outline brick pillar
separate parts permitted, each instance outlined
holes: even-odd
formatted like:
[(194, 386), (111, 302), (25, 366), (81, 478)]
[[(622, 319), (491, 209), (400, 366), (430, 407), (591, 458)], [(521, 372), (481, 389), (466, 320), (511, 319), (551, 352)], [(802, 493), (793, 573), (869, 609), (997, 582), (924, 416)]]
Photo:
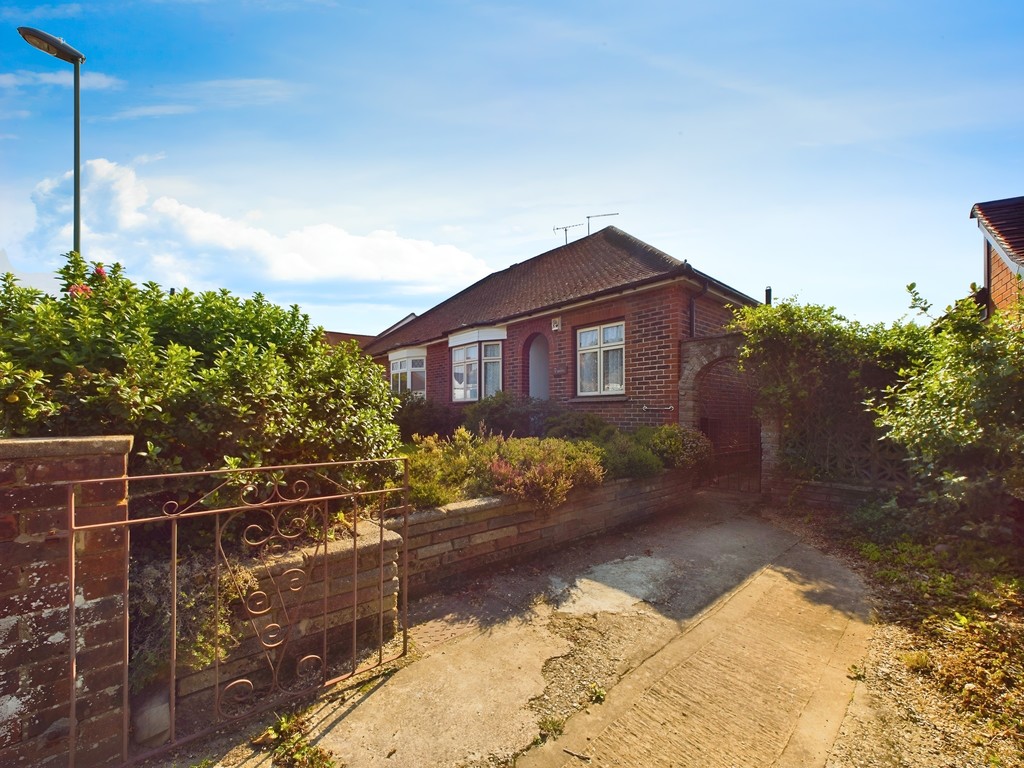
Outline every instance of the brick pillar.
[(780, 416), (775, 414), (764, 416), (761, 421), (761, 485), (763, 494), (772, 498), (778, 493), (777, 489), (784, 475), (781, 463), (782, 431), (782, 421)]
[[(117, 477), (116, 482), (75, 486), (76, 526), (125, 520), (127, 516), (127, 458), (133, 438), (121, 436), (97, 438), (0, 439), (0, 766), (46, 768), (68, 765), (70, 708), (70, 655), (68, 529), (68, 481)], [(79, 532), (75, 538), (77, 683), (76, 688), (76, 766), (116, 765), (121, 763), (123, 738), (124, 604), (126, 589), (127, 536), (124, 527), (109, 527)]]

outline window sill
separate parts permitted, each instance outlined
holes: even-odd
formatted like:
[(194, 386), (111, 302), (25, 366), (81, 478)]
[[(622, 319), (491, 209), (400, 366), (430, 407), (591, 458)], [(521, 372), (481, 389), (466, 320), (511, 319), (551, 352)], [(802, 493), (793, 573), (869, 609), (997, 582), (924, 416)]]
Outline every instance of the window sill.
[(591, 403), (596, 402), (600, 403), (623, 402), (628, 402), (630, 399), (628, 395), (601, 395), (577, 396), (568, 400), (569, 403)]

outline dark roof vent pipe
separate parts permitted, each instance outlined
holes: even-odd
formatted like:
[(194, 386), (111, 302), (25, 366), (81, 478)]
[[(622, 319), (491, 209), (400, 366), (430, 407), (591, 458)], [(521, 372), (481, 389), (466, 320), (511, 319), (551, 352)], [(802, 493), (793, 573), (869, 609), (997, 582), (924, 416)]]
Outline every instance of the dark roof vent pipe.
[(772, 290), (771, 286), (766, 286), (765, 291), (765, 304), (771, 307), (772, 303)]

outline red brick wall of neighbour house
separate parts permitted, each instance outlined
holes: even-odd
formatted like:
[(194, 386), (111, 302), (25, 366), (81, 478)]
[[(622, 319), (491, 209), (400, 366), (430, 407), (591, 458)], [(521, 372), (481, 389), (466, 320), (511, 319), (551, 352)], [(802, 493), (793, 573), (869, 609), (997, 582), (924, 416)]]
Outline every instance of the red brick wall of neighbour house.
[(986, 276), (990, 293), (990, 308), (1001, 309), (1009, 307), (1016, 301), (1019, 282), (1016, 276), (990, 242), (986, 239), (985, 247), (987, 262)]
[[(66, 765), (69, 751), (70, 651), (67, 487), (60, 482), (90, 478), (125, 478), (131, 437), (0, 440), (0, 703), (0, 766), (34, 768)], [(96, 528), (78, 534), (75, 541), (77, 666), (78, 672), (76, 766), (118, 765), (122, 759), (123, 623), (127, 537), (123, 528)], [(124, 521), (127, 514), (127, 481), (82, 486), (76, 497), (76, 525)]]

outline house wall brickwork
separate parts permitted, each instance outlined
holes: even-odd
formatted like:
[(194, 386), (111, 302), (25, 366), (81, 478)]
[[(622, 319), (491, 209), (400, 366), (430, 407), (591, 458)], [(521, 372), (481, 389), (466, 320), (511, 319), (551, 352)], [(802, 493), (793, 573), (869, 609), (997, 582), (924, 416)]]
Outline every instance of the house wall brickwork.
[[(70, 649), (68, 534), (68, 485), (62, 483), (90, 478), (125, 478), (131, 437), (0, 440), (0, 766), (41, 768), (67, 765), (69, 747)], [(76, 759), (77, 766), (120, 765), (124, 732), (122, 717), (123, 677), (123, 602), (126, 585), (127, 538), (122, 527), (96, 528), (78, 534), (75, 541), (77, 658)], [(127, 480), (86, 486), (76, 496), (76, 524), (87, 525), (125, 520), (127, 513)]]
[(1016, 275), (1009, 267), (1001, 256), (986, 238), (985, 243), (986, 267), (986, 276), (990, 294), (989, 299), (991, 309), (1006, 309), (1016, 302), (1020, 283)]
[[(592, 413), (625, 429), (676, 422), (680, 409), (681, 342), (691, 338), (691, 325), (695, 337), (719, 336), (731, 316), (731, 311), (721, 299), (701, 293), (687, 283), (675, 282), (650, 289), (640, 290), (556, 312), (511, 323), (505, 327), (507, 336), (503, 344), (502, 385), (505, 391), (528, 396), (530, 376), (529, 350), (532, 340), (542, 335), (548, 342), (548, 377), (549, 399), (560, 406)], [(577, 396), (576, 330), (617, 321), (625, 322), (625, 391), (623, 395)], [(451, 401), (450, 353), (446, 340), (427, 346), (427, 398), (456, 407), (468, 405)], [(690, 312), (691, 300), (694, 304), (692, 323)]]

